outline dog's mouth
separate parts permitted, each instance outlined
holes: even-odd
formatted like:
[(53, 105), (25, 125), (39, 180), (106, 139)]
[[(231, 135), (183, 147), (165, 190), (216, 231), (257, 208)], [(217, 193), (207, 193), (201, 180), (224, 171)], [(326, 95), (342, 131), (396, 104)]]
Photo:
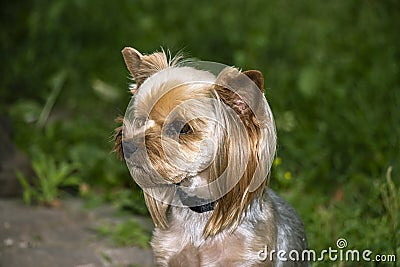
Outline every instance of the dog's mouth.
[(145, 165), (138, 164), (137, 162), (130, 160), (126, 162), (130, 165), (131, 174), (135, 181), (143, 188), (159, 190), (165, 192), (170, 191), (168, 192), (173, 193), (175, 186), (175, 195), (180, 201), (182, 205), (189, 208), (193, 211), (199, 213), (210, 211), (214, 210), (215, 201), (209, 198), (212, 196), (206, 196), (200, 193), (197, 188), (193, 188), (192, 186), (189, 186), (192, 182), (193, 177), (176, 177), (176, 181), (180, 182), (174, 182), (165, 179), (157, 175), (150, 175)]
[(193, 211), (197, 212), (198, 213), (202, 213), (208, 211), (210, 211), (214, 209), (215, 202), (209, 199), (202, 198), (194, 195), (194, 196), (189, 195), (181, 186), (177, 185), (176, 190), (176, 192), (180, 199), (183, 205), (188, 207)]
[(181, 184), (185, 180), (190, 179), (185, 175), (176, 173), (175, 176), (168, 175), (164, 175), (156, 170), (151, 164), (147, 164), (132, 157), (130, 159), (126, 159), (126, 162), (131, 175), (134, 179), (139, 185), (143, 185), (145, 187), (173, 186), (177, 186)]
[(180, 182), (176, 184), (176, 194), (179, 198), (182, 204), (183, 205), (190, 208), (193, 211), (200, 213), (207, 211), (213, 210), (215, 202), (210, 191), (207, 183), (205, 177), (202, 177), (202, 174), (198, 174), (194, 176), (189, 176), (184, 179)]

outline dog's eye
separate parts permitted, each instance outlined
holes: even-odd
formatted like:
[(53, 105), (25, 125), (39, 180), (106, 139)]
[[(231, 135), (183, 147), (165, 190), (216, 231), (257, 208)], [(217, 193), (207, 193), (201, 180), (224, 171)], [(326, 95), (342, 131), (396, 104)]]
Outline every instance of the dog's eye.
[(180, 134), (184, 135), (189, 134), (193, 131), (192, 130), (191, 126), (187, 123), (186, 122), (180, 130)]
[(193, 131), (190, 125), (187, 123), (180, 121), (176, 121), (172, 123), (171, 123), (169, 128), (168, 130), (169, 134), (174, 135), (178, 134), (181, 135), (186, 135), (192, 133)]

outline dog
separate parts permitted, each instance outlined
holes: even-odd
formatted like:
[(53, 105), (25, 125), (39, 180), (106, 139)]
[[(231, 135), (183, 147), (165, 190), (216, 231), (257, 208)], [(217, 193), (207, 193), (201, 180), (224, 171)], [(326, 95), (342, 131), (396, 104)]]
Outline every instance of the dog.
[(307, 248), (307, 242), (303, 224), (295, 210), (267, 186), (270, 170), (276, 151), (276, 131), (272, 113), (264, 95), (264, 79), (261, 72), (254, 70), (244, 71), (221, 64), (184, 59), (180, 56), (172, 57), (170, 53), (163, 51), (145, 55), (127, 46), (122, 52), (125, 63), (135, 83), (129, 88), (133, 96), (124, 117), (118, 120), (123, 124), (115, 130), (115, 143), (113, 148), (127, 164), (131, 175), (144, 192), (145, 201), (155, 226), (151, 243), (157, 266), (241, 266), (309, 266), (308, 262), (300, 257)]

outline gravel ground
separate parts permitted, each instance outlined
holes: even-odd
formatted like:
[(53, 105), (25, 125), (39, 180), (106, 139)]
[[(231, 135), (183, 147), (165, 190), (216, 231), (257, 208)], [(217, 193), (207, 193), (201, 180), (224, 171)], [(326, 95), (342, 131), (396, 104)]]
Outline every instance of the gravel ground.
[[(125, 219), (115, 215), (116, 211), (112, 207), (106, 206), (90, 210), (83, 209), (81, 200), (77, 199), (64, 200), (59, 208), (33, 207), (28, 207), (18, 199), (0, 199), (0, 267), (68, 267), (127, 266), (131, 267), (135, 266), (146, 267), (154, 266), (152, 253), (150, 249), (143, 249), (136, 247), (115, 247), (107, 240), (99, 238), (93, 228), (105, 222), (117, 222)], [(151, 219), (137, 217), (138, 222), (148, 229), (152, 229)]]

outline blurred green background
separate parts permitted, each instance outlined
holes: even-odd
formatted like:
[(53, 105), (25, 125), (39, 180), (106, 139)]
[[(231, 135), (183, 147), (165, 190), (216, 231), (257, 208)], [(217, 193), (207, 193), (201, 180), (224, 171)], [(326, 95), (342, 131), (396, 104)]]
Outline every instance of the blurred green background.
[(14, 141), (35, 161), (51, 159), (56, 169), (68, 165), (77, 187), (74, 192), (91, 203), (111, 202), (133, 213), (146, 214), (141, 192), (134, 184), (125, 165), (110, 154), (115, 117), (124, 113), (130, 97), (128, 93), (129, 76), (120, 53), (122, 47), (131, 46), (144, 53), (150, 53), (163, 47), (176, 52), (182, 50), (187, 56), (237, 66), (243, 69), (260, 69), (266, 78), (266, 95), (276, 119), (279, 146), (270, 185), (296, 207), (304, 221), (308, 235), (310, 248), (320, 250), (336, 246), (337, 238), (346, 238), (351, 249), (371, 249), (376, 254), (400, 253), (399, 219), (400, 188), (400, 1), (291, 1), (287, 0), (277, 1), (180, 1), (130, 0), (108, 1), (80, 0), (28, 0), (3, 2), (1, 10), (0, 39), (1, 76), (0, 83), (0, 113), (12, 120), (14, 127)]

